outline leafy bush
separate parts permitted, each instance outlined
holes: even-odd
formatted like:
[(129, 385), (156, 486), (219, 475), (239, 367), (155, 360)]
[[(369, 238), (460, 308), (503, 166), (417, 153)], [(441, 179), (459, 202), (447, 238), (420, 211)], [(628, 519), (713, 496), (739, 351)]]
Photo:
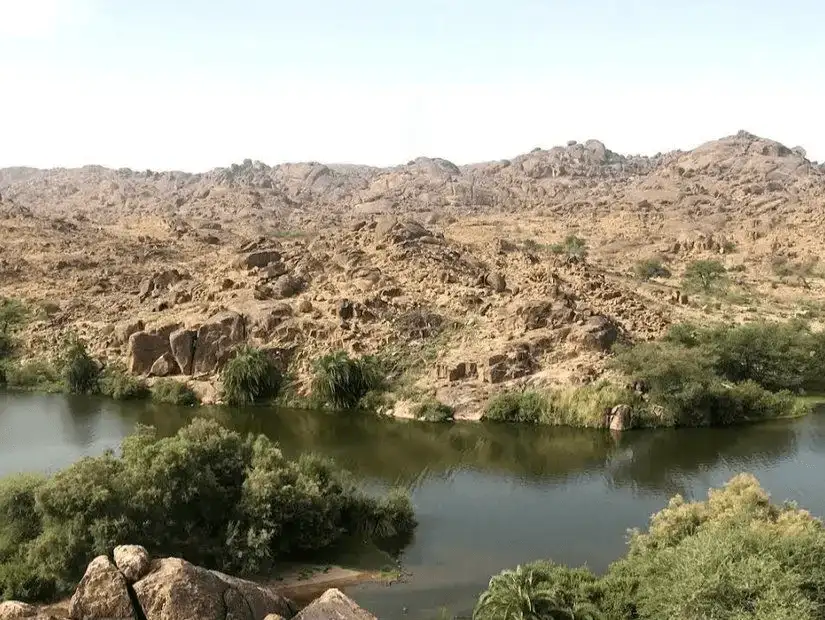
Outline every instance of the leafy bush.
[(65, 343), (58, 360), (58, 366), (67, 390), (72, 393), (79, 394), (95, 393), (98, 389), (98, 380), (100, 373), (100, 368), (97, 362), (89, 355), (85, 343), (75, 336), (70, 336)]
[(6, 382), (9, 386), (20, 389), (37, 389), (47, 391), (62, 391), (61, 378), (56, 368), (47, 360), (37, 358), (15, 363), (8, 363), (5, 367)]
[[(605, 412), (615, 406), (623, 404), (631, 406), (639, 414), (644, 413), (639, 397), (634, 392), (606, 382), (553, 390), (547, 393), (547, 405), (544, 409), (541, 421), (547, 424), (566, 426), (598, 428), (604, 425)], [(642, 420), (640, 414), (640, 425), (656, 425)]]
[(667, 278), (671, 276), (670, 270), (663, 264), (661, 260), (654, 258), (650, 258), (639, 262), (634, 266), (634, 273), (642, 280), (649, 280), (653, 278)]
[(135, 400), (147, 398), (150, 394), (149, 388), (144, 380), (129, 373), (126, 369), (119, 365), (110, 365), (102, 371), (99, 381), (99, 389), (102, 394), (116, 400)]
[(369, 356), (358, 358), (351, 358), (344, 350), (325, 356), (316, 361), (312, 386), (313, 396), (320, 402), (338, 409), (353, 409), (358, 407), (361, 400), (370, 392), (381, 391), (384, 383), (380, 366), (376, 358)]
[(363, 494), (346, 475), (326, 460), (305, 456), (296, 461), (285, 459), (278, 447), (264, 436), (241, 436), (209, 420), (197, 419), (172, 437), (159, 438), (153, 429), (142, 427), (123, 442), (120, 458), (110, 452), (99, 457), (83, 459), (47, 479), (10, 478), (0, 482), (0, 592), (4, 598), (39, 599), (62, 595), (74, 589), (89, 560), (125, 541), (144, 545), (154, 555), (181, 556), (206, 567), (244, 574), (264, 574), (277, 561), (319, 552), (351, 536), (362, 536), (383, 546), (401, 544), (416, 526), (409, 499), (396, 493), (380, 499)]
[(277, 398), (282, 384), (282, 376), (274, 362), (264, 351), (248, 346), (243, 346), (226, 364), (222, 372), (223, 384), (223, 398), (226, 403), (232, 406), (243, 406), (253, 404), (258, 404)]
[(448, 422), (453, 420), (454, 416), (454, 409), (447, 405), (436, 400), (428, 400), (419, 404), (413, 408), (412, 413), (416, 419), (432, 422)]
[(558, 244), (554, 244), (550, 246), (551, 251), (556, 254), (563, 254), (569, 258), (584, 259), (587, 254), (587, 245), (585, 240), (574, 235), (568, 235), (562, 243)]
[(715, 260), (698, 260), (689, 264), (684, 273), (683, 279), (685, 288), (695, 290), (700, 290), (708, 292), (722, 284), (725, 280), (726, 269), (723, 264)]
[(183, 406), (193, 406), (199, 404), (199, 399), (193, 390), (187, 384), (173, 379), (166, 378), (157, 380), (151, 387), (151, 394), (152, 400), (159, 403)]
[(548, 404), (545, 398), (537, 392), (529, 391), (525, 392), (506, 392), (496, 395), (489, 402), (481, 419), (495, 422), (514, 422), (535, 424), (541, 422), (547, 408)]
[(487, 590), (481, 594), (473, 612), (473, 620), (596, 620), (602, 618), (599, 608), (601, 593), (597, 579), (591, 572), (584, 568), (572, 569), (544, 561), (539, 561), (511, 570), (506, 570), (491, 579)]
[(489, 588), (479, 598), (474, 615), (475, 620), (601, 618), (613, 620), (707, 619), (768, 620), (780, 619), (821, 620), (825, 601), (825, 530), (821, 521), (790, 504), (774, 505), (753, 476), (742, 474), (732, 479), (721, 489), (710, 491), (707, 501), (690, 503), (675, 495), (667, 507), (652, 517), (647, 532), (632, 532), (626, 556), (613, 564), (604, 577), (598, 579), (584, 569), (567, 569), (539, 561), (492, 577)]

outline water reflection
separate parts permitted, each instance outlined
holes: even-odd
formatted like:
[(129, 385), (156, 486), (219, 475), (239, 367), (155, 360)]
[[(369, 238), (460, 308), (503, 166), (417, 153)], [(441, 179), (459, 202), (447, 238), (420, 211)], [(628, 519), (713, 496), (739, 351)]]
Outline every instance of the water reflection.
[(795, 498), (817, 515), (825, 515), (825, 491), (819, 474), (825, 467), (825, 416), (734, 428), (631, 432), (616, 437), (606, 432), (553, 428), (474, 424), (435, 425), (357, 415), (262, 409), (235, 410), (162, 406), (146, 402), (120, 403), (92, 398), (0, 393), (0, 475), (25, 470), (55, 470), (83, 456), (115, 447), (138, 423), (155, 426), (161, 435), (172, 435), (195, 415), (214, 417), (235, 430), (265, 434), (279, 443), (287, 456), (310, 451), (335, 459), (370, 486), (402, 484), (411, 490), (420, 525), (411, 544), (404, 552), (403, 565), (415, 575), (409, 583), (393, 587), (361, 588), (352, 593), (358, 601), (382, 619), (429, 620), (442, 605), (465, 615), (493, 572), (540, 557), (573, 565), (587, 564), (598, 572), (623, 553), (626, 528), (644, 526), (650, 514), (663, 507), (674, 492), (695, 498), (739, 471), (751, 471), (778, 500)]

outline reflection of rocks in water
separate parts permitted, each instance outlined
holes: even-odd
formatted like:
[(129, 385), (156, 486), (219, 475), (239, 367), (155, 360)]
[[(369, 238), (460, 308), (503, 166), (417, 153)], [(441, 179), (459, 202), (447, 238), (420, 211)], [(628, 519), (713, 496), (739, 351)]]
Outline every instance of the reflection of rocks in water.
[(646, 431), (623, 435), (615, 454), (606, 465), (606, 477), (612, 487), (632, 487), (642, 492), (690, 495), (696, 478), (716, 468), (722, 467), (734, 473), (764, 468), (795, 456), (798, 449), (798, 425), (792, 421), (779, 421), (722, 428), (671, 429), (659, 431)]

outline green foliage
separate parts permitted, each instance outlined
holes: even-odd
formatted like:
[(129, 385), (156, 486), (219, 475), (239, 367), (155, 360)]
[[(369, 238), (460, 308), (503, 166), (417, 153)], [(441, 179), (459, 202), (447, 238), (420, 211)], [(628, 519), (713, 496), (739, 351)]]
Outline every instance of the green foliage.
[(17, 342), (16, 335), (19, 328), (23, 326), (28, 318), (29, 314), (28, 310), (24, 304), (18, 300), (8, 298), (0, 297), (0, 361), (11, 357), (17, 347)]
[(119, 365), (109, 365), (102, 371), (99, 381), (99, 389), (102, 394), (116, 400), (137, 400), (149, 397), (150, 393), (149, 389), (144, 380), (131, 374), (123, 367)]
[(319, 552), (351, 536), (361, 536), (383, 546), (401, 544), (416, 525), (409, 498), (394, 492), (380, 499), (363, 494), (332, 462), (306, 455), (296, 461), (286, 459), (276, 445), (263, 436), (243, 436), (200, 418), (171, 437), (159, 438), (153, 429), (144, 426), (123, 442), (120, 458), (110, 452), (99, 457), (83, 459), (48, 479), (15, 477), (0, 481), (0, 592), (4, 598), (43, 599), (71, 592), (91, 558), (125, 541), (145, 545), (153, 555), (181, 556), (198, 565), (243, 574), (263, 574), (277, 561)]
[(698, 260), (691, 263), (687, 266), (683, 276), (684, 286), (690, 290), (700, 290), (705, 292), (709, 292), (721, 286), (725, 281), (726, 269), (723, 264), (715, 260)]
[(248, 346), (243, 346), (226, 364), (222, 372), (223, 386), (223, 398), (226, 403), (232, 406), (241, 406), (264, 403), (277, 397), (282, 384), (282, 376), (274, 362), (264, 351)]
[(574, 235), (568, 235), (562, 243), (550, 245), (551, 251), (556, 254), (562, 254), (569, 258), (584, 259), (587, 254), (587, 245), (585, 240)]
[(377, 358), (369, 356), (351, 358), (344, 350), (325, 356), (316, 361), (312, 386), (313, 395), (319, 402), (337, 409), (357, 409), (361, 401), (368, 393), (380, 391), (384, 388), (383, 373)]
[(58, 358), (58, 366), (63, 381), (68, 391), (77, 394), (88, 394), (98, 392), (98, 378), (100, 374), (100, 368), (97, 362), (89, 355), (85, 343), (73, 334), (65, 342)]
[(524, 392), (506, 392), (498, 394), (489, 401), (481, 420), (497, 422), (514, 422), (535, 424), (541, 422), (548, 405), (546, 399), (539, 393), (531, 391)]
[(657, 258), (651, 258), (640, 261), (635, 264), (634, 269), (635, 274), (642, 280), (649, 280), (655, 278), (667, 278), (671, 276), (670, 270)]
[(648, 386), (652, 400), (667, 411), (670, 423), (680, 425), (730, 424), (738, 422), (804, 414), (788, 390), (820, 389), (825, 379), (825, 335), (812, 333), (805, 325), (794, 323), (782, 324), (754, 323), (740, 326), (700, 328), (689, 325), (679, 325), (672, 327), (662, 342), (642, 343), (619, 351), (613, 365), (634, 380), (640, 380)]
[(473, 620), (599, 620), (603, 618), (599, 606), (601, 594), (596, 577), (585, 568), (572, 569), (556, 565), (550, 562), (539, 561), (510, 570), (506, 570), (491, 579), (487, 590), (480, 595), (473, 613)]
[(26, 390), (34, 389), (53, 392), (62, 390), (60, 375), (52, 363), (43, 359), (35, 358), (30, 360), (7, 364), (5, 368), (6, 382), (11, 387)]
[(194, 406), (199, 404), (199, 399), (193, 390), (185, 383), (173, 379), (165, 378), (156, 381), (151, 388), (151, 397), (153, 401), (160, 403), (182, 406)]
[(817, 269), (819, 262), (818, 258), (812, 257), (799, 261), (795, 262), (784, 256), (776, 255), (771, 258), (771, 268), (774, 274), (781, 278), (795, 276), (803, 279), (818, 276)]
[(613, 620), (660, 620), (666, 618), (701, 620), (711, 618), (744, 620), (821, 619), (825, 601), (825, 530), (821, 521), (792, 505), (774, 505), (753, 476), (742, 474), (732, 479), (721, 489), (710, 491), (707, 501), (689, 503), (677, 494), (664, 509), (652, 517), (647, 532), (632, 532), (626, 556), (612, 565), (600, 580), (582, 569), (569, 569), (539, 562), (502, 573), (491, 580), (489, 589), (480, 596), (474, 616), (477, 620), (495, 619), (602, 618)]
[(436, 400), (431, 399), (423, 402), (415, 406), (412, 411), (413, 416), (417, 419), (432, 422), (449, 422), (454, 420), (454, 409), (447, 405)]

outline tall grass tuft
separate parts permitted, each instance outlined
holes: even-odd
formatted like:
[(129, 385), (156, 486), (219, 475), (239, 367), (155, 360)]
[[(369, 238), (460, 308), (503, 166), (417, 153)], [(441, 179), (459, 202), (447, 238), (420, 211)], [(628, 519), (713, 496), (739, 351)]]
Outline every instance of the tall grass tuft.
[(375, 357), (367, 356), (359, 358), (351, 358), (344, 350), (325, 356), (316, 361), (312, 386), (313, 395), (320, 402), (337, 409), (354, 409), (358, 407), (362, 399), (369, 393), (381, 390), (383, 386), (383, 376), (378, 362)]
[(429, 422), (451, 422), (454, 418), (454, 409), (450, 406), (433, 399), (417, 404), (412, 410), (412, 415), (417, 419)]
[(184, 383), (176, 380), (167, 378), (158, 380), (152, 385), (151, 392), (152, 401), (159, 403), (183, 406), (193, 406), (199, 404), (199, 399), (191, 387)]
[(223, 370), (223, 398), (226, 403), (232, 406), (242, 406), (261, 403), (274, 399), (278, 396), (282, 383), (282, 376), (274, 362), (264, 351), (250, 346), (244, 346), (238, 350), (234, 357), (228, 361)]

